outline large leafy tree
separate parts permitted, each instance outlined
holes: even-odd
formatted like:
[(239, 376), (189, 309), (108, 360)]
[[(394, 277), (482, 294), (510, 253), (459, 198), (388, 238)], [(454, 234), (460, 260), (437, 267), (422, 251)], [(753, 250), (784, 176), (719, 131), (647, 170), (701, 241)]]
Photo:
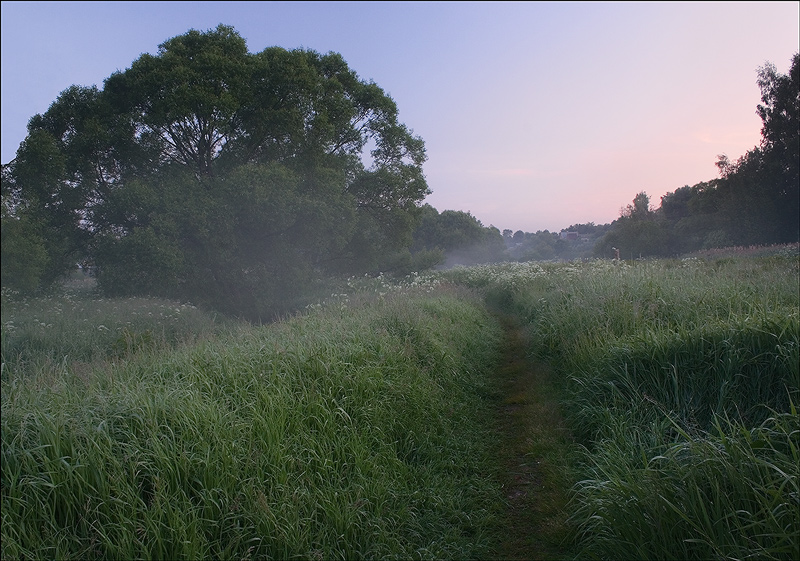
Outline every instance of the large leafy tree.
[[(20, 244), (34, 243), (43, 245), (45, 255), (35, 277), (29, 276), (22, 286), (17, 282), (18, 288), (28, 291), (47, 286), (57, 279), (79, 259), (87, 236), (81, 224), (83, 204), (86, 198), (75, 181), (70, 181), (66, 170), (67, 158), (54, 138), (45, 131), (34, 130), (21, 145), (14, 160), (4, 168), (4, 211), (6, 218), (20, 221), (6, 233), (6, 245), (18, 236), (11, 231), (21, 234), (27, 232), (32, 239), (25, 241), (19, 239)], [(4, 263), (12, 258), (4, 252)]]
[(11, 166), (3, 166), (1, 175), (2, 181), (0, 208), (2, 259), (2, 267), (0, 271), (1, 286), (24, 292), (34, 292), (39, 288), (42, 278), (49, 267), (49, 257), (42, 234), (41, 224), (37, 223), (22, 204), (10, 173)]
[(771, 62), (759, 68), (757, 82), (761, 91), (761, 101), (756, 112), (762, 118), (761, 143), (736, 160), (731, 162), (724, 154), (717, 162), (721, 177), (715, 193), (725, 239), (737, 243), (773, 243), (798, 241), (800, 233), (800, 55), (794, 54), (788, 75), (779, 74)]
[(773, 64), (767, 63), (759, 69), (757, 82), (761, 90), (761, 103), (757, 107), (757, 112), (762, 120), (762, 147), (775, 153), (783, 159), (787, 170), (797, 175), (800, 145), (797, 138), (800, 134), (800, 52), (793, 56), (789, 72), (785, 75), (779, 74)]
[(773, 201), (775, 210), (774, 219), (777, 224), (776, 232), (774, 237), (776, 241), (796, 241), (800, 236), (800, 52), (793, 56), (789, 72), (785, 75), (779, 74), (773, 64), (766, 64), (758, 71), (758, 82), (762, 95), (757, 111), (763, 122), (761, 149), (763, 153), (761, 174), (761, 181), (768, 196)]
[(233, 28), (221, 25), (207, 32), (192, 31), (164, 42), (155, 55), (143, 54), (127, 69), (109, 76), (102, 89), (72, 86), (45, 113), (30, 120), (28, 137), (19, 151), (11, 174), (24, 199), (35, 200), (52, 225), (70, 232), (75, 252), (86, 251), (98, 262), (101, 287), (114, 294), (150, 293), (190, 298), (230, 311), (262, 316), (277, 311), (317, 277), (326, 273), (377, 268), (409, 245), (420, 203), (429, 192), (422, 170), (425, 154), (424, 143), (399, 121), (396, 104), (376, 83), (362, 81), (338, 54), (270, 47), (259, 53), (249, 53), (245, 41)]

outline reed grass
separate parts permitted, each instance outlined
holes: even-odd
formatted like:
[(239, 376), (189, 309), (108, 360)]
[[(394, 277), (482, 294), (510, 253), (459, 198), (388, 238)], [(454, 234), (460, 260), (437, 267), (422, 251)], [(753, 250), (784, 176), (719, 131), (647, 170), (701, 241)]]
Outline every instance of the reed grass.
[(107, 361), (80, 377), (63, 361), (46, 381), (9, 373), (2, 381), (2, 559), (65, 558), (140, 559), (258, 558), (359, 559), (479, 558), (492, 549), (497, 511), (503, 500), (494, 478), (488, 417), (494, 391), (486, 375), (497, 359), (500, 329), (474, 296), (463, 290), (416, 286), (359, 304), (331, 303), (271, 326), (246, 328), (167, 350), (133, 354), (122, 360)]
[(481, 289), (491, 301), (520, 316), (531, 329), (531, 355), (548, 362), (561, 379), (562, 411), (583, 453), (569, 508), (580, 558), (659, 559), (795, 559), (800, 558), (799, 475), (800, 421), (795, 406), (800, 400), (800, 267), (796, 247), (759, 252), (662, 261), (510, 264), (453, 270), (445, 278)]
[(685, 559), (796, 559), (798, 555), (797, 529), (800, 525), (798, 480), (797, 475), (799, 430), (797, 412), (792, 408), (791, 412), (772, 415), (755, 428), (721, 417), (715, 418), (713, 430), (703, 434), (693, 435), (684, 431), (677, 422), (673, 427), (682, 437), (669, 444), (661, 444), (661, 453), (655, 455), (653, 443), (641, 442), (633, 446), (628, 435), (602, 440), (592, 454), (588, 470), (590, 477), (576, 485), (572, 516), (581, 534), (582, 558), (604, 559), (611, 558), (642, 559), (678, 558)]

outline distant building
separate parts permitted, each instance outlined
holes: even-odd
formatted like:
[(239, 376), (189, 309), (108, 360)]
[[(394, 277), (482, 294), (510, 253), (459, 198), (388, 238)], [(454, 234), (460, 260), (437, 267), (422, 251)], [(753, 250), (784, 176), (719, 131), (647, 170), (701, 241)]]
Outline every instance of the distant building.
[(562, 239), (571, 240), (578, 240), (579, 236), (578, 232), (562, 230), (560, 233), (560, 235)]

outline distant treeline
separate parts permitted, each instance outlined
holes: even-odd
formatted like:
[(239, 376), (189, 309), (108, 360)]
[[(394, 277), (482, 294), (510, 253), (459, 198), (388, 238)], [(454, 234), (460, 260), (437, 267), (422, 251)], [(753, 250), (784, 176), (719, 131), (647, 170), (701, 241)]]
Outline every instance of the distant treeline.
[(796, 242), (800, 237), (800, 103), (800, 58), (795, 53), (788, 75), (779, 74), (772, 64), (766, 64), (758, 70), (758, 84), (761, 89), (761, 103), (756, 109), (763, 122), (761, 143), (733, 162), (725, 154), (718, 157), (719, 178), (680, 188), (663, 196), (659, 208), (652, 208), (646, 192), (640, 192), (594, 247), (594, 254), (598, 256), (614, 256), (614, 248), (618, 249), (622, 258), (645, 256), (670, 256), (699, 250), (737, 245), (752, 245)]
[(572, 225), (562, 230), (564, 236), (544, 230), (534, 233), (503, 231), (510, 259), (517, 261), (603, 257), (635, 258), (651, 256), (668, 257), (713, 248), (798, 242), (800, 238), (800, 178), (798, 171), (800, 160), (800, 61), (795, 53), (788, 75), (781, 75), (770, 62), (759, 69), (757, 82), (761, 90), (761, 102), (756, 109), (763, 122), (761, 143), (733, 162), (725, 154), (718, 157), (719, 178), (680, 188), (663, 196), (659, 207), (653, 207), (645, 191), (638, 193), (617, 219), (610, 224), (598, 225), (592, 223)]

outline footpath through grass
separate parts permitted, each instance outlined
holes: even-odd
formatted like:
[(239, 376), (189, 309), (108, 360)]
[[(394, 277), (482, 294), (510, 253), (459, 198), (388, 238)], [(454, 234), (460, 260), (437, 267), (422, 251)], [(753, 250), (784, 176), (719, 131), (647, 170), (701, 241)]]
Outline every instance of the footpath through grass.
[(575, 533), (578, 558), (617, 559), (800, 559), (800, 388), (800, 266), (796, 247), (765, 256), (673, 260), (631, 263), (602, 261), (564, 264), (515, 263), (450, 271), (446, 277), (484, 291), (489, 300), (520, 319), (529, 332), (528, 354), (547, 363), (552, 370), (566, 423), (579, 447), (571, 497), (566, 507)]
[[(200, 558), (407, 559), (751, 559), (800, 559), (800, 415), (800, 261), (792, 254), (632, 263), (510, 264), (456, 270), (395, 285), (382, 278), (363, 279), (299, 316), (264, 328), (217, 320), (197, 310), (167, 302), (65, 298), (18, 300), (2, 295), (2, 559), (196, 559)], [(443, 278), (473, 289), (455, 288)]]
[(509, 560), (552, 560), (574, 558), (570, 548), (570, 530), (566, 507), (572, 480), (570, 475), (571, 451), (574, 446), (562, 417), (552, 371), (546, 363), (531, 360), (528, 352), (530, 347), (529, 333), (517, 319), (498, 311), (497, 315), (505, 333), (502, 360), (494, 376), (501, 398), (496, 405), (498, 479), (503, 488), (506, 506), (499, 529), (499, 547), (489, 558)]

